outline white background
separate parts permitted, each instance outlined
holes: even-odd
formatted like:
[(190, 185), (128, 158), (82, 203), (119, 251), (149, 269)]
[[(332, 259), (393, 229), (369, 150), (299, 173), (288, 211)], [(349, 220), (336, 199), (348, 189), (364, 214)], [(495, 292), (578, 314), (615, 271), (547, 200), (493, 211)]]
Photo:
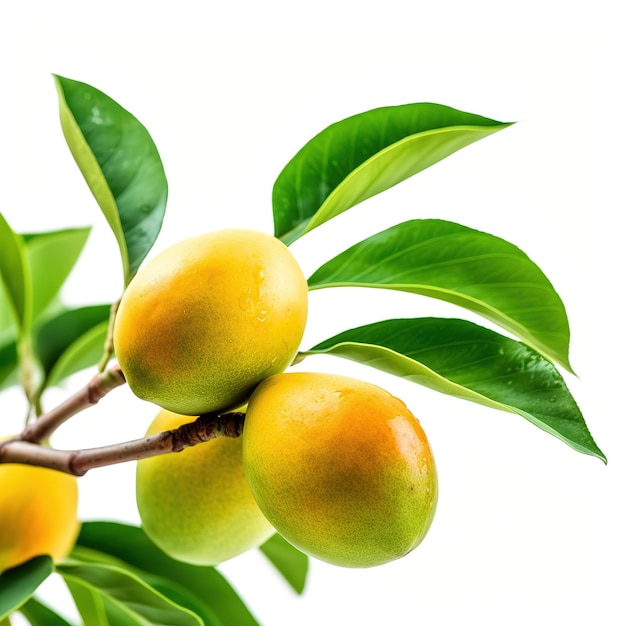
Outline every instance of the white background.
[[(169, 180), (168, 212), (155, 252), (184, 237), (206, 230), (243, 225), (271, 233), (271, 186), (283, 166), (310, 137), (338, 119), (379, 106), (431, 100), (517, 125), (458, 153), (416, 177), (368, 201), (294, 244), (292, 248), (307, 275), (340, 249), (396, 222), (415, 217), (441, 217), (496, 234), (517, 244), (545, 271), (566, 304), (572, 331), (571, 358), (578, 377), (565, 378), (609, 464), (581, 455), (517, 417), (466, 403), (337, 359), (310, 359), (299, 368), (350, 373), (381, 385), (405, 399), (425, 428), (435, 452), (440, 476), (440, 501), (433, 526), (423, 545), (402, 560), (370, 570), (343, 570), (313, 560), (305, 595), (295, 596), (256, 551), (221, 566), (264, 626), (369, 624), (573, 625), (626, 623), (624, 600), (624, 407), (622, 398), (623, 292), (624, 127), (622, 22), (606, 2), (410, 2), (240, 2), (218, 10), (208, 3), (175, 2), (168, 12), (157, 3), (111, 2), (23, 2), (20, 9), (0, 9), (0, 63), (3, 71), (0, 105), (0, 209), (16, 231), (94, 226), (78, 272), (73, 273), (65, 298), (76, 303), (112, 301), (120, 294), (121, 274), (115, 242), (69, 154), (60, 130), (52, 72), (90, 83), (116, 99), (145, 123), (159, 148)], [(468, 315), (413, 295), (330, 290), (312, 294), (305, 347), (348, 327), (393, 316)], [(155, 411), (122, 388), (57, 432), (58, 447), (87, 447), (141, 436)], [(130, 464), (92, 472), (81, 480), (81, 518), (138, 522), (133, 493), (134, 466)], [(1, 396), (0, 433), (17, 428), (25, 407), (17, 391)], [(86, 372), (44, 399), (50, 407), (86, 381)], [(58, 581), (50, 580), (44, 593), (71, 614)]]

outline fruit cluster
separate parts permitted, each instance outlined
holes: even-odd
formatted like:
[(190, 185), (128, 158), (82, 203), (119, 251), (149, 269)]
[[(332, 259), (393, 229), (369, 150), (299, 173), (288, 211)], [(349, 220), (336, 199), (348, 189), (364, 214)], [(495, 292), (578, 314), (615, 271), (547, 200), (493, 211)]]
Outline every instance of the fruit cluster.
[(184, 451), (139, 461), (137, 471), (137, 501), (144, 529), (157, 545), (178, 560), (213, 566), (262, 543), (275, 531), (301, 550), (326, 562), (349, 567), (369, 567), (401, 557), (420, 544), (432, 521), (437, 499), (437, 478), (432, 453), (420, 424), (401, 401), (374, 385), (341, 376), (305, 372), (283, 373), (296, 356), (306, 325), (308, 289), (305, 278), (287, 247), (274, 237), (248, 230), (226, 230), (192, 238), (168, 249), (145, 266), (132, 281), (121, 302), (114, 335), (117, 358), (134, 393), (163, 407), (147, 433), (160, 432), (193, 420), (191, 416), (236, 408), (247, 402), (243, 436), (236, 439), (219, 438)]

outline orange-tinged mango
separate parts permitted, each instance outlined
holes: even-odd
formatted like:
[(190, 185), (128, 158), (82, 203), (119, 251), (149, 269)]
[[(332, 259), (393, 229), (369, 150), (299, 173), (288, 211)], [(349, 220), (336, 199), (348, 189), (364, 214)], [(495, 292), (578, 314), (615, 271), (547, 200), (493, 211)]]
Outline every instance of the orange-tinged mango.
[(431, 448), (419, 423), (403, 402), (376, 386), (346, 377), (320, 373), (284, 373), (271, 377), (259, 385), (250, 399), (243, 432), (243, 464), (252, 492), (261, 510), (281, 535), (301, 550), (321, 560), (346, 567), (367, 567), (381, 564), (407, 554), (421, 542), (430, 526), (435, 510), (438, 490), (437, 475)]
[(255, 386), (264, 378), (282, 371), (291, 363), (298, 350), (306, 324), (308, 295), (307, 283), (296, 261), (286, 246), (273, 236), (247, 229), (230, 229), (204, 234), (179, 242), (154, 258), (138, 272), (126, 290), (117, 313), (114, 332), (115, 352), (128, 384), (137, 396), (177, 413), (193, 415), (230, 408), (244, 402)]
[(20, 464), (0, 464), (0, 572), (18, 565), (38, 555), (49, 555), (56, 561), (65, 557), (73, 547), (80, 527), (77, 517), (78, 489), (76, 477), (50, 469)]

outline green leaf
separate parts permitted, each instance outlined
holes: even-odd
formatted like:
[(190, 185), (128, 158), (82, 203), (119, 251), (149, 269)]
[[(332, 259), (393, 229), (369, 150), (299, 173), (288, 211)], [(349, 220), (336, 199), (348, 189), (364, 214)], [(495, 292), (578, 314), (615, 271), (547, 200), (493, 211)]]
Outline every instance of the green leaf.
[(73, 268), (86, 242), (91, 228), (79, 228), (24, 235), (29, 261), (32, 280), (33, 300), (33, 319), (43, 312), (57, 294)]
[(300, 594), (303, 592), (307, 577), (309, 560), (308, 556), (298, 550), (279, 535), (277, 533), (259, 547), (263, 553), (283, 576), (295, 591)]
[(61, 125), (69, 148), (80, 170), (116, 237), (122, 258), (125, 284), (129, 283), (157, 238), (165, 212), (168, 190), (163, 165), (156, 147), (147, 130), (134, 116), (102, 92), (84, 83), (55, 75), (59, 99)]
[(579, 409), (559, 372), (553, 364), (528, 346), (465, 320), (432, 318), (388, 320), (348, 330), (322, 342), (303, 354), (327, 354), (348, 358), (448, 394), (520, 415), (543, 430), (559, 438), (577, 451), (597, 457), (606, 462), (606, 458), (594, 441)]
[(14, 568), (4, 571), (0, 576), (0, 611), (0, 620), (21, 607), (53, 571), (52, 559), (48, 556), (42, 555), (34, 558)]
[(103, 597), (100, 593), (89, 586), (77, 583), (70, 579), (66, 579), (65, 582), (73, 598), (77, 609), (85, 625), (92, 624), (100, 626), (110, 626), (107, 616)]
[[(20, 609), (20, 611), (32, 626), (72, 626), (70, 623), (59, 615), (49, 607), (33, 597), (31, 597)], [(89, 622), (101, 626), (106, 626), (98, 622)]]
[(571, 370), (568, 357), (570, 336), (568, 320), (563, 303), (544, 273), (519, 248), (500, 238), (447, 221), (428, 219), (404, 222), (360, 242), (323, 265), (309, 279), (310, 289), (346, 286), (371, 287), (399, 290), (432, 297), (458, 305), (483, 316), (512, 333), (545, 355)]
[(36, 339), (36, 348), (46, 376), (45, 386), (57, 384), (68, 376), (98, 363), (102, 355), (106, 338), (111, 307), (107, 305), (92, 305), (74, 309), (64, 310), (40, 326)]
[(15, 342), (12, 342), (4, 346), (0, 347), (0, 390), (7, 388), (18, 383), (17, 371), (18, 365), (17, 346)]
[(257, 622), (233, 588), (215, 568), (190, 565), (170, 558), (152, 543), (141, 528), (112, 522), (86, 522), (82, 525), (77, 545), (109, 554), (146, 573), (180, 585), (193, 595), (196, 602), (202, 604), (207, 612), (216, 616), (218, 620), (216, 624), (227, 626), (234, 624), (238, 626), (259, 626)]
[(139, 626), (155, 625), (172, 626), (203, 626), (200, 618), (190, 611), (174, 603), (151, 587), (137, 576), (129, 571), (107, 563), (85, 563), (71, 559), (57, 565), (57, 571), (68, 581), (74, 585), (82, 585), (87, 587), (95, 594), (100, 594), (105, 602), (109, 602), (122, 612), (128, 619), (128, 623)]
[(302, 235), (352, 207), (427, 168), (462, 148), (511, 125), (429, 102), (396, 106), (384, 107), (358, 114), (331, 125), (308, 142), (283, 169), (275, 183), (272, 197), (274, 217), (275, 235), (288, 244)]
[[(9, 305), (14, 313), (14, 318), (19, 329), (28, 332), (30, 328), (32, 316), (32, 288), (30, 282), (30, 273), (23, 238), (14, 232), (0, 212), (0, 277), (4, 286)], [(6, 312), (1, 317), (6, 318)]]

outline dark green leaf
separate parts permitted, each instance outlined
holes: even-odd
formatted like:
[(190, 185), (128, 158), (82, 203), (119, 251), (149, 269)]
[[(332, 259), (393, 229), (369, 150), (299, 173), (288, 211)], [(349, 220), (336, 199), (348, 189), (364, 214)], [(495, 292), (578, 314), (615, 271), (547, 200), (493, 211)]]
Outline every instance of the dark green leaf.
[(18, 382), (17, 373), (18, 362), (17, 351), (17, 346), (15, 342), (12, 342), (7, 345), (0, 347), (0, 390), (4, 389), (17, 383)]
[(220, 621), (218, 623), (223, 626), (234, 624), (238, 626), (258, 626), (258, 624), (236, 592), (225, 579), (215, 568), (190, 565), (170, 558), (151, 542), (141, 528), (112, 522), (84, 522), (76, 545), (107, 553), (148, 574), (172, 581), (184, 587), (199, 602), (205, 605), (207, 612), (215, 614)]
[(87, 240), (90, 228), (80, 228), (24, 235), (31, 273), (33, 296), (33, 319), (37, 317), (48, 306), (63, 284), (74, 266)]
[(52, 559), (48, 556), (43, 555), (34, 558), (14, 568), (7, 570), (0, 575), (0, 609), (0, 620), (21, 607), (32, 595), (42, 583), (46, 580), (53, 570)]
[(260, 549), (263, 553), (283, 576), (292, 587), (299, 594), (303, 592), (306, 581), (309, 561), (308, 556), (299, 551), (279, 535), (275, 534), (270, 539), (260, 546)]
[(71, 559), (57, 565), (57, 570), (65, 579), (73, 584), (86, 586), (95, 594), (100, 594), (105, 602), (109, 602), (122, 612), (128, 619), (128, 623), (138, 626), (203, 626), (200, 618), (190, 611), (174, 603), (154, 589), (133, 573), (120, 567), (106, 563), (94, 563), (82, 562)]
[[(32, 597), (20, 608), (20, 611), (26, 618), (32, 626), (72, 626), (70, 623), (59, 615), (49, 607)], [(99, 626), (106, 626), (96, 622), (90, 622)]]
[(273, 204), (275, 235), (288, 243), (366, 199), (375, 195), (427, 168), (460, 149), (511, 125), (430, 102), (378, 108), (353, 116), (331, 125), (308, 142), (285, 167), (275, 182), (272, 200)]
[[(14, 232), (0, 212), (0, 278), (4, 286), (4, 290), (0, 290), (0, 303), (5, 310), (1, 317), (6, 320), (6, 308), (10, 307), (13, 312), (15, 321), (20, 329), (29, 329), (32, 317), (32, 287), (30, 283), (30, 273), (23, 238)], [(9, 302), (5, 302), (5, 294)]]
[(562, 440), (577, 451), (607, 460), (590, 434), (580, 410), (555, 366), (528, 346), (465, 320), (430, 318), (388, 320), (345, 331), (319, 344), (303, 354), (330, 354), (354, 360), (448, 394), (521, 415), (532, 423)]
[(568, 321), (562, 301), (545, 275), (519, 248), (500, 238), (450, 222), (429, 219), (404, 222), (362, 241), (323, 265), (309, 279), (310, 289), (343, 286), (376, 287), (405, 291), (432, 297), (456, 304), (481, 315), (506, 329), (545, 355), (571, 370), (568, 358), (570, 332)]
[(157, 148), (145, 127), (131, 114), (102, 92), (86, 84), (55, 75), (59, 98), (61, 124), (68, 145), (77, 164), (116, 237), (122, 258), (125, 284), (132, 278), (155, 241), (161, 227), (167, 200), (167, 181)]
[(39, 328), (36, 339), (36, 348), (46, 376), (46, 385), (56, 384), (68, 376), (98, 363), (102, 355), (108, 327), (108, 321), (111, 309), (110, 305), (92, 305), (63, 311), (45, 323)]

